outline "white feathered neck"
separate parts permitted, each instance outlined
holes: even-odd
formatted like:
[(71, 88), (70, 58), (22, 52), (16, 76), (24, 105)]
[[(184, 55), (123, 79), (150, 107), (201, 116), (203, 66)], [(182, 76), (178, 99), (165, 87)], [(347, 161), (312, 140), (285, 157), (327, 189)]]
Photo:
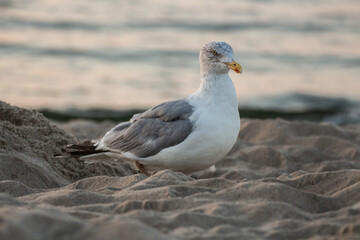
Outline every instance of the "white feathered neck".
[(202, 74), (201, 83), (199, 89), (193, 94), (188, 97), (192, 100), (200, 99), (204, 104), (216, 103), (220, 105), (225, 104), (229, 104), (233, 107), (238, 108), (238, 102), (236, 93), (234, 85), (231, 79), (228, 74), (229, 73), (224, 73), (220, 74), (218, 73), (208, 72)]

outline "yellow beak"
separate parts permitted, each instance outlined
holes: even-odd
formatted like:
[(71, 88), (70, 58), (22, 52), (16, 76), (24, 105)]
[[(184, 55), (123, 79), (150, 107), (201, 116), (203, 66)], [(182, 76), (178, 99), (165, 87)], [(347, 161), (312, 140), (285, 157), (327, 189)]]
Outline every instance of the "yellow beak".
[(224, 63), (226, 64), (228, 68), (233, 70), (237, 73), (242, 73), (242, 69), (241, 65), (234, 60), (231, 62)]

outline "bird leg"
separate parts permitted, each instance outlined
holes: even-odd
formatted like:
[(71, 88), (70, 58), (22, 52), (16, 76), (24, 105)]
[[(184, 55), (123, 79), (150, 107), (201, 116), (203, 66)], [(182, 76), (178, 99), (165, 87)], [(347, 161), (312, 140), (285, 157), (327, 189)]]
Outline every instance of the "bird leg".
[(149, 177), (150, 176), (151, 176), (149, 172), (145, 169), (143, 165), (137, 161), (135, 161), (135, 164), (136, 166), (140, 171), (142, 173)]

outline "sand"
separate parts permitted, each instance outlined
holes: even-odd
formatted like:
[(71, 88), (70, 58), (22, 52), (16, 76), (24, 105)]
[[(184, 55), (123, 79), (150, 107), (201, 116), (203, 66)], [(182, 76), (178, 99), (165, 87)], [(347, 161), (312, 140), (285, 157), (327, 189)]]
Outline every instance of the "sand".
[(238, 141), (230, 153), (216, 165), (216, 172), (206, 170), (188, 175), (167, 170), (161, 171), (150, 177), (138, 173), (128, 164), (120, 162), (107, 162), (88, 165), (75, 159), (55, 159), (52, 154), (61, 152), (64, 145), (87, 137), (97, 137), (114, 125), (110, 122), (98, 123), (79, 121), (55, 125), (36, 112), (0, 103), (0, 240), (78, 239), (237, 239), (360, 239), (360, 125), (338, 126), (328, 123), (318, 123), (277, 120), (243, 120)]

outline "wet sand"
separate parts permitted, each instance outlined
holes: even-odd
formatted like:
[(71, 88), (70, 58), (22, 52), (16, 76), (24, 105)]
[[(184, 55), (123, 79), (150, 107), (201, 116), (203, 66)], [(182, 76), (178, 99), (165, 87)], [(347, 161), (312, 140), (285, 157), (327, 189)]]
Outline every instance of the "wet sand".
[(167, 170), (161, 171), (150, 177), (137, 173), (130, 165), (120, 162), (107, 162), (88, 165), (75, 159), (55, 159), (52, 154), (61, 152), (61, 146), (88, 137), (95, 138), (100, 136), (115, 123), (109, 122), (96, 123), (88, 121), (76, 121), (56, 126), (37, 112), (10, 106), (0, 101), (0, 239), (202, 239), (360, 239), (360, 124), (338, 126), (333, 124), (278, 120), (243, 120), (238, 140), (231, 152), (217, 165), (215, 173), (205, 170), (189, 176)]

